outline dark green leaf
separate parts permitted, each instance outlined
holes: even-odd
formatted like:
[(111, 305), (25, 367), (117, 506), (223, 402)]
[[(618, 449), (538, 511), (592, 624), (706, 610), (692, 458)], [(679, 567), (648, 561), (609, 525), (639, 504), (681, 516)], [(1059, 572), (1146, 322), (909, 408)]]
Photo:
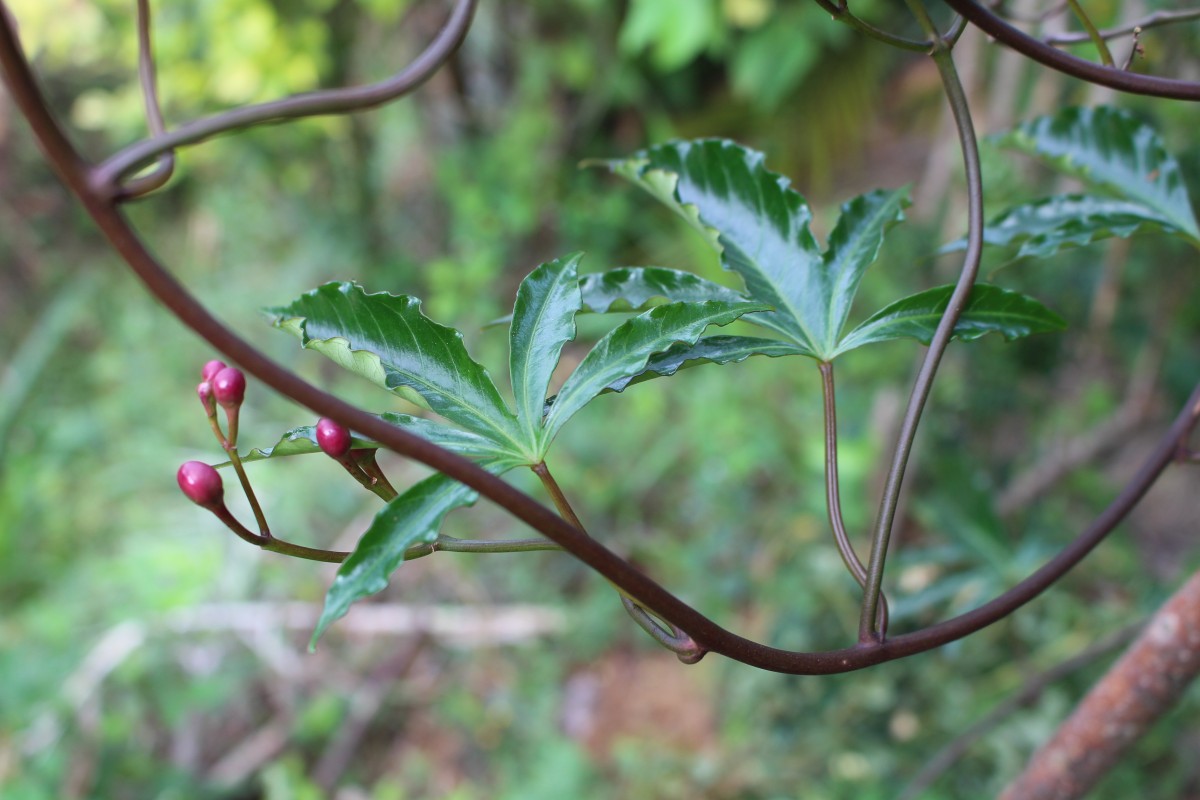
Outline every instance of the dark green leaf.
[(809, 278), (823, 263), (819, 248), (809, 229), (811, 212), (803, 197), (790, 188), (789, 180), (764, 168), (762, 154), (725, 140), (702, 140), (693, 142), (673, 142), (638, 153), (632, 159), (610, 163), (609, 168), (637, 184), (679, 214), (706, 237), (721, 254), (722, 266), (741, 275), (751, 296), (774, 307), (775, 311), (759, 315), (756, 322), (780, 331), (817, 352), (822, 336), (810, 327), (812, 321), (825, 319), (828, 298), (814, 297), (809, 291)]
[(579, 283), (582, 296), (583, 310), (596, 313), (625, 312), (640, 312), (656, 306), (672, 302), (701, 302), (707, 300), (734, 302), (746, 299), (734, 290), (684, 271), (658, 267), (625, 267), (582, 276)]
[[(383, 420), (453, 452), (475, 459), (494, 458), (508, 454), (490, 440), (476, 434), (436, 421), (399, 413), (385, 412), (380, 416)], [(287, 431), (273, 447), (253, 449), (241, 456), (243, 463), (250, 463), (262, 460), (321, 452), (316, 440), (315, 426), (300, 426)], [(375, 441), (354, 436), (352, 440), (352, 449), (375, 449), (381, 446)], [(217, 467), (227, 466), (227, 461)]]
[(869, 193), (846, 204), (827, 253), (822, 254), (809, 228), (811, 212), (803, 197), (791, 189), (788, 179), (764, 168), (763, 155), (723, 139), (671, 143), (643, 151), (630, 160), (608, 163), (609, 168), (641, 186), (701, 231), (720, 252), (723, 266), (743, 277), (749, 296), (773, 306), (775, 311), (755, 316), (754, 323), (775, 329), (821, 357), (830, 356), (864, 270), (876, 257), (884, 232), (902, 218), (902, 209), (907, 202), (907, 190)]
[(908, 188), (894, 191), (877, 191), (860, 196), (843, 205), (838, 222), (829, 239), (829, 245), (824, 255), (824, 269), (819, 271), (810, 289), (828, 297), (830, 307), (824, 327), (825, 338), (822, 344), (826, 352), (833, 350), (844, 325), (865, 270), (876, 260), (886, 231), (904, 219), (903, 208), (909, 204)]
[(383, 387), (408, 397), (415, 391), (433, 411), (515, 453), (522, 452), (522, 438), (515, 419), (484, 369), (469, 357), (459, 332), (433, 322), (421, 313), (417, 298), (379, 293), (369, 294), (353, 283), (329, 283), (306, 294), (288, 306), (270, 309), (275, 325), (298, 336), (306, 348), (313, 349)]
[[(352, 552), (341, 565), (326, 597), (324, 608), (310, 643), (311, 648), (329, 625), (346, 614), (352, 603), (385, 589), (390, 576), (403, 561), (405, 551), (414, 545), (434, 541), (446, 515), (455, 508), (474, 503), (478, 496), (472, 489), (444, 475), (436, 474), (421, 481), (393, 500), (379, 512)], [(510, 464), (485, 464), (490, 471), (500, 473), (514, 465)]]
[[(1086, 245), (1113, 236), (1127, 238), (1134, 235), (1158, 232), (1172, 234), (1182, 233), (1174, 224), (1143, 204), (1129, 200), (1081, 195), (1065, 195), (1047, 198), (1010, 209), (990, 221), (984, 231), (985, 244), (1000, 246), (1019, 246), (1017, 258), (1028, 256), (1047, 257), (1064, 248)], [(966, 242), (959, 241), (947, 247), (946, 251), (963, 249)]]
[(580, 254), (573, 255), (541, 265), (524, 279), (518, 291), (510, 331), (510, 374), (519, 423), (530, 451), (536, 449), (537, 431), (541, 428), (543, 408), (550, 379), (560, 357), (562, 347), (576, 336), (575, 317), (580, 308), (580, 292), (577, 271)]
[(743, 315), (769, 308), (762, 303), (709, 301), (701, 303), (675, 303), (657, 307), (626, 321), (600, 339), (563, 385), (545, 420), (541, 452), (543, 453), (561, 426), (580, 409), (611, 384), (625, 377), (639, 374), (653, 355), (667, 350), (677, 343), (694, 343), (709, 325), (725, 325)]
[[(1061, 330), (1066, 327), (1065, 321), (1033, 298), (991, 285), (976, 284), (955, 327), (954, 339), (971, 340), (993, 332), (1000, 333), (1008, 340), (1037, 333)], [(839, 344), (837, 354), (843, 353), (866, 344), (906, 337), (914, 338), (928, 346), (953, 292), (953, 286), (942, 286), (913, 295), (891, 304), (862, 323)]]
[(813, 355), (794, 343), (782, 340), (751, 337), (718, 335), (699, 339), (695, 344), (678, 343), (667, 350), (651, 357), (642, 371), (635, 375), (621, 378), (607, 385), (603, 392), (620, 392), (629, 386), (659, 377), (670, 376), (683, 369), (710, 363), (721, 365), (741, 362), (752, 356), (762, 355), (772, 358), (791, 355)]
[(1126, 111), (1101, 105), (1095, 108), (1066, 108), (1054, 115), (1042, 117), (1020, 126), (1000, 139), (1003, 144), (1043, 158), (1059, 169), (1078, 176), (1109, 193), (1141, 204), (1193, 241), (1200, 242), (1200, 233), (1178, 162), (1168, 153), (1156, 131)]

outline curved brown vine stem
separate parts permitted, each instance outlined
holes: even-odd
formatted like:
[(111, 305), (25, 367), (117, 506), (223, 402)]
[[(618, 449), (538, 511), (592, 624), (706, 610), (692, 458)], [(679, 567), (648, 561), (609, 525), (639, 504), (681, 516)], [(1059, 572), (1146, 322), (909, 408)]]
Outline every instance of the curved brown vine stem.
[(427, 80), (457, 50), (469, 28), (478, 0), (457, 0), (449, 18), (435, 39), (409, 65), (387, 79), (371, 84), (310, 92), (260, 104), (242, 107), (194, 121), (129, 146), (108, 159), (96, 169), (92, 177), (99, 193), (121, 194), (117, 186), (123, 178), (163, 154), (184, 146), (196, 144), (219, 134), (272, 122), (322, 115), (345, 113), (379, 106), (411, 92)]
[(975, 0), (945, 0), (946, 4), (997, 41), (1052, 69), (1095, 84), (1134, 94), (1193, 101), (1200, 101), (1200, 83), (1138, 74), (1097, 64), (1061, 51), (1022, 32), (1001, 19)]
[[(155, 297), (181, 321), (244, 370), (283, 395), (319, 414), (466, 484), (560, 546), (648, 609), (653, 615), (686, 632), (699, 647), (760, 669), (791, 674), (832, 674), (852, 671), (933, 649), (962, 638), (1000, 620), (1041, 594), (1090, 552), (1120, 523), (1175, 457), (1200, 418), (1200, 384), (1137, 473), (1095, 521), (1038, 571), (984, 606), (922, 630), (879, 641), (823, 652), (792, 652), (757, 643), (726, 630), (536, 500), (473, 463), (390, 424), (308, 384), (261, 353), (218, 321), (151, 255), (118, 208), (109, 183), (96, 179), (96, 168), (83, 160), (53, 117), (24, 57), (5, 5), (0, 5), (0, 71), (13, 99), (48, 161), (112, 246)], [(153, 151), (129, 162), (130, 169), (166, 151)]]
[[(139, 59), (139, 74), (149, 131), (153, 138), (165, 134), (165, 125), (158, 96), (156, 72), (151, 35), (151, 15), (148, 0), (137, 0), (137, 32)], [(173, 150), (162, 154), (149, 174), (125, 182), (119, 199), (126, 200), (141, 197), (162, 187), (169, 181), (174, 172), (176, 159)]]
[(956, 323), (968, 299), (978, 274), (983, 244), (983, 188), (977, 141), (967, 99), (952, 58), (950, 41), (940, 37), (921, 0), (907, 0), (910, 8), (928, 34), (936, 39), (931, 55), (938, 69), (959, 137), (967, 184), (968, 204), (968, 226), (967, 247), (959, 277), (919, 369), (900, 428), (898, 439), (886, 478), (872, 542), (859, 625), (859, 643), (881, 642), (887, 632), (876, 624), (880, 615), (881, 589), (886, 558), (901, 488), (917, 430), (942, 357), (952, 337)]

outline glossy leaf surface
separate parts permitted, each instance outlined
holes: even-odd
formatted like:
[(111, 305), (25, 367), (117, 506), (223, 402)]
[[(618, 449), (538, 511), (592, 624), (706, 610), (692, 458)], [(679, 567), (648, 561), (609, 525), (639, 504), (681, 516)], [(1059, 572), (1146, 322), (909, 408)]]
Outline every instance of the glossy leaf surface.
[(682, 369), (709, 363), (721, 365), (741, 362), (752, 356), (766, 356), (771, 358), (793, 355), (813, 355), (797, 344), (783, 340), (752, 337), (718, 335), (702, 338), (692, 345), (680, 343), (650, 358), (641, 372), (635, 375), (621, 378), (605, 386), (604, 392), (619, 392), (632, 385), (656, 378), (670, 376)]
[[(1180, 234), (1184, 233), (1170, 221), (1143, 204), (1129, 200), (1081, 195), (1063, 195), (1048, 198), (1012, 208), (990, 221), (985, 228), (984, 239), (986, 244), (1000, 246), (1019, 246), (1017, 257), (1031, 256), (1046, 257), (1066, 248), (1086, 245), (1110, 237), (1127, 238), (1136, 235), (1150, 233)], [(958, 242), (946, 250), (965, 248), (965, 243)]]
[[(377, 515), (352, 552), (341, 565), (326, 597), (324, 608), (311, 641), (312, 646), (329, 625), (346, 614), (352, 604), (387, 587), (390, 576), (403, 562), (405, 551), (415, 545), (434, 541), (446, 515), (453, 509), (474, 503), (478, 496), (472, 489), (441, 474), (435, 474), (416, 484), (390, 502)], [(492, 463), (483, 465), (498, 474), (512, 465)]]
[[(1065, 321), (1036, 300), (1021, 294), (986, 284), (976, 284), (955, 327), (953, 339), (973, 340), (989, 333), (999, 333), (1009, 340), (1036, 333), (1063, 330), (1066, 326)], [(953, 286), (942, 286), (915, 294), (891, 304), (862, 323), (845, 338), (839, 347), (839, 354), (866, 344), (900, 338), (914, 338), (928, 346), (953, 292)]]
[(275, 317), (275, 325), (298, 336), (305, 348), (319, 351), (339, 364), (386, 388), (408, 396), (404, 390), (415, 392), (439, 415), (518, 453), (522, 439), (515, 416), (510, 412), (484, 368), (469, 357), (459, 332), (434, 322), (421, 313), (419, 299), (382, 293), (369, 294), (353, 283), (329, 283), (306, 294), (288, 306), (268, 309)]
[(623, 267), (581, 276), (579, 283), (584, 311), (598, 313), (621, 312), (641, 312), (658, 305), (674, 302), (699, 302), (710, 300), (733, 302), (746, 300), (739, 292), (688, 272), (660, 267)]
[(773, 307), (775, 311), (757, 316), (754, 322), (777, 330), (821, 357), (831, 356), (865, 268), (876, 258), (885, 231), (903, 218), (902, 209), (907, 203), (907, 190), (869, 193), (846, 204), (827, 251), (822, 253), (809, 228), (812, 214), (804, 198), (792, 189), (787, 178), (765, 169), (762, 154), (725, 140), (704, 140), (693, 142), (675, 142), (643, 151), (630, 160), (610, 163), (610, 168), (644, 188), (702, 232), (719, 249), (723, 266), (743, 277), (748, 295)]
[(580, 254), (576, 254), (541, 265), (522, 281), (518, 291), (510, 328), (510, 374), (519, 422), (527, 442), (533, 443), (541, 426), (543, 408), (550, 379), (559, 359), (563, 346), (576, 336), (575, 316), (580, 308), (580, 291), (577, 270)]
[(708, 326), (727, 324), (748, 313), (762, 311), (769, 307), (761, 303), (708, 301), (701, 303), (675, 303), (657, 307), (626, 321), (600, 339), (565, 382), (550, 409), (544, 423), (541, 453), (545, 451), (553, 437), (565, 422), (607, 387), (620, 379), (640, 373), (653, 355), (667, 350), (678, 342), (693, 344)]
[(1078, 176), (1108, 193), (1140, 204), (1194, 241), (1200, 242), (1200, 233), (1178, 162), (1167, 150), (1156, 131), (1127, 111), (1101, 105), (1095, 108), (1066, 108), (1056, 114), (1039, 118), (1020, 126), (999, 140), (1003, 144), (1047, 160), (1057, 168)]

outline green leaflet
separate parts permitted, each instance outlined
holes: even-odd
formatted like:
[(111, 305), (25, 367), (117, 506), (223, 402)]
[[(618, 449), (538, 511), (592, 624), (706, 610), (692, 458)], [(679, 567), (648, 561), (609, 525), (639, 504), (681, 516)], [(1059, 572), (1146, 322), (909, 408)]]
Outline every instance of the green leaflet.
[(581, 255), (577, 253), (542, 265), (529, 274), (521, 284), (518, 291), (510, 328), (510, 374), (519, 423), (529, 450), (534, 450), (542, 421), (542, 412), (550, 379), (559, 359), (563, 346), (576, 336), (575, 316), (581, 304), (577, 267)]
[[(1009, 209), (991, 220), (984, 230), (984, 244), (999, 246), (1019, 246), (1016, 258), (1028, 256), (1047, 257), (1062, 249), (1084, 245), (1113, 236), (1125, 238), (1146, 233), (1186, 234), (1151, 208), (1134, 201), (1074, 194), (1050, 197)], [(946, 251), (964, 249), (965, 241), (958, 241), (947, 247)]]
[[(477, 492), (445, 475), (435, 474), (416, 484), (387, 504), (377, 515), (352, 552), (342, 564), (326, 596), (324, 608), (310, 643), (310, 649), (329, 625), (346, 614), (353, 603), (387, 588), (389, 576), (402, 564), (405, 551), (414, 545), (434, 541), (445, 517), (452, 509), (475, 503)], [(499, 474), (512, 468), (513, 462), (496, 461), (481, 465), (492, 472)]]
[(405, 389), (417, 392), (433, 411), (511, 451), (519, 452), (522, 438), (514, 415), (510, 412), (484, 368), (470, 358), (458, 331), (435, 323), (421, 313), (417, 298), (380, 293), (369, 294), (353, 283), (330, 283), (310, 292), (289, 305), (267, 310), (276, 317), (273, 324), (297, 335), (305, 348), (317, 350), (341, 365), (398, 394)]
[[(1066, 327), (1065, 321), (1034, 299), (1018, 293), (985, 284), (975, 284), (954, 330), (954, 338), (966, 341), (994, 332), (1001, 334), (1008, 340), (1036, 333), (1060, 330)], [(941, 286), (915, 294), (893, 303), (872, 316), (847, 335), (838, 347), (838, 354), (872, 343), (907, 337), (929, 344), (953, 292), (954, 286)]]
[(1092, 108), (1066, 108), (1056, 114), (1036, 119), (999, 138), (1001, 144), (1043, 158), (1059, 169), (1082, 178), (1107, 193), (1141, 204), (1155, 217), (1167, 222), (1194, 242), (1200, 243), (1200, 233), (1178, 162), (1166, 149), (1156, 131), (1126, 111), (1106, 106)]
[(796, 344), (781, 340), (739, 336), (718, 335), (701, 338), (692, 345), (681, 342), (662, 352), (651, 357), (640, 373), (615, 380), (604, 388), (603, 392), (619, 392), (632, 385), (656, 378), (674, 375), (678, 370), (710, 363), (721, 365), (741, 362), (752, 356), (762, 355), (773, 358), (791, 355), (813, 355)]
[(662, 352), (679, 342), (694, 343), (709, 325), (725, 325), (746, 314), (766, 310), (768, 306), (761, 303), (708, 301), (700, 303), (679, 302), (657, 307), (625, 322), (600, 339), (564, 384), (546, 416), (543, 429), (540, 452), (544, 453), (557, 432), (566, 421), (611, 384), (625, 377), (639, 374), (654, 354)]
[(615, 172), (635, 182), (704, 233), (720, 252), (723, 266), (743, 277), (749, 297), (769, 304), (775, 311), (755, 316), (754, 322), (778, 331), (821, 358), (831, 357), (865, 268), (874, 261), (886, 230), (903, 219), (902, 209), (907, 203), (907, 189), (873, 192), (847, 203), (825, 253), (821, 252), (809, 229), (812, 214), (803, 197), (789, 187), (789, 180), (764, 168), (763, 155), (726, 140), (702, 140), (694, 142), (676, 142), (648, 149), (630, 159), (607, 164)]
[(707, 300), (734, 302), (746, 299), (737, 291), (684, 271), (658, 267), (624, 267), (581, 276), (579, 283), (583, 306), (581, 310), (597, 313), (624, 312), (641, 312), (658, 305), (674, 302), (701, 302)]
[[(475, 459), (496, 458), (507, 453), (490, 440), (482, 436), (435, 421), (400, 413), (386, 412), (380, 415), (384, 421), (458, 454)], [(316, 442), (315, 426), (300, 426), (285, 432), (274, 446), (267, 448), (256, 448), (241, 456), (243, 464), (268, 459), (322, 452)], [(352, 448), (374, 449), (381, 445), (371, 440), (353, 437)]]

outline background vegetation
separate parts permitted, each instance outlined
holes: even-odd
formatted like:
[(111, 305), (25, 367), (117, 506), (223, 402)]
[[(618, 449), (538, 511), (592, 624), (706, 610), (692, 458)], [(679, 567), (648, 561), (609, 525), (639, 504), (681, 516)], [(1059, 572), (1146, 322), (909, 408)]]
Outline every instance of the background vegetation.
[[(1036, 674), (1151, 610), (1200, 562), (1191, 541), (1197, 504), (1186, 473), (1171, 473), (1119, 534), (1042, 601), (952, 648), (841, 677), (803, 678), (761, 673), (714, 657), (684, 668), (631, 625), (606, 584), (562, 555), (438, 556), (408, 565), (375, 608), (352, 611), (310, 656), (303, 650), (333, 570), (254, 551), (178, 495), (172, 473), (182, 460), (217, 456), (192, 389), (209, 352), (153, 303), (107, 251), (39, 159), (21, 122), (0, 96), (0, 602), (0, 788), (6, 798), (452, 798), (891, 797), (938, 751)], [(574, 164), (678, 136), (723, 135), (764, 151), (818, 209), (817, 231), (826, 231), (836, 205), (859, 190), (915, 182), (917, 203), (862, 289), (874, 303), (942, 281), (951, 265), (933, 254), (961, 231), (958, 177), (932, 64), (857, 38), (808, 2), (736, 0), (486, 2), (459, 57), (413, 98), (370, 114), (260, 129), (188, 151), (170, 189), (129, 209), (156, 249), (203, 298), (303, 375), (378, 408), (378, 394), (269, 329), (258, 311), (334, 278), (424, 297), (431, 316), (467, 330), (471, 351), (496, 371), (504, 356), (504, 334), (483, 324), (509, 311), (518, 280), (540, 261), (581, 248), (589, 271), (627, 264), (685, 267), (729, 284), (699, 240), (635, 190)], [(902, 547), (890, 592), (899, 629), (973, 607), (1026, 574), (1104, 504), (1200, 369), (1200, 319), (1193, 260), (1182, 246), (1146, 237), (1008, 265), (1005, 284), (1038, 295), (1072, 323), (1067, 335), (952, 349), (922, 433), (903, 514)], [(588, 406), (557, 447), (556, 473), (592, 530), (719, 620), (786, 648), (840, 646), (855, 626), (858, 595), (830, 543), (823, 516), (819, 379), (801, 360), (695, 370)], [(400, 0), (214, 0), (155, 6), (160, 77), (169, 124), (234, 103), (382, 75), (417, 50), (440, 25), (441, 10)], [(92, 155), (142, 135), (130, 2), (19, 0), (11, 4), (50, 96)], [(912, 346), (892, 343), (846, 357), (839, 376), (844, 504), (851, 531), (866, 528), (913, 363)], [(251, 466), (273, 528), (300, 542), (345, 547), (363, 528), (375, 504), (325, 458)], [(924, 798), (994, 795), (1103, 668), (1103, 659), (1053, 686), (978, 742)], [(1104, 94), (1012, 61), (972, 32), (958, 51), (988, 133), (1068, 103), (1109, 101)], [(1176, 796), (1198, 790), (1196, 692), (1103, 783), (1097, 797)], [(986, 150), (990, 208), (1043, 192), (1053, 178), (1004, 152)], [(283, 429), (313, 420), (252, 385), (242, 429), (245, 443), (271, 444)], [(1200, 173), (1193, 109), (1143, 103), (1195, 182)], [(1022, 478), (1057, 464), (1103, 422), (1120, 434), (1094, 438), (1091, 464), (1062, 472), (1047, 495), (1022, 493)], [(509, 518), (485, 506), (451, 516), (448, 534), (524, 536)], [(1150, 70), (1164, 54), (1187, 52), (1187, 26), (1144, 37)], [(1095, 3), (1100, 24), (1130, 16), (1133, 0)], [(882, 24), (904, 28), (905, 15), (882, 2), (861, 5)], [(417, 467), (395, 463), (399, 480), (417, 479)]]

